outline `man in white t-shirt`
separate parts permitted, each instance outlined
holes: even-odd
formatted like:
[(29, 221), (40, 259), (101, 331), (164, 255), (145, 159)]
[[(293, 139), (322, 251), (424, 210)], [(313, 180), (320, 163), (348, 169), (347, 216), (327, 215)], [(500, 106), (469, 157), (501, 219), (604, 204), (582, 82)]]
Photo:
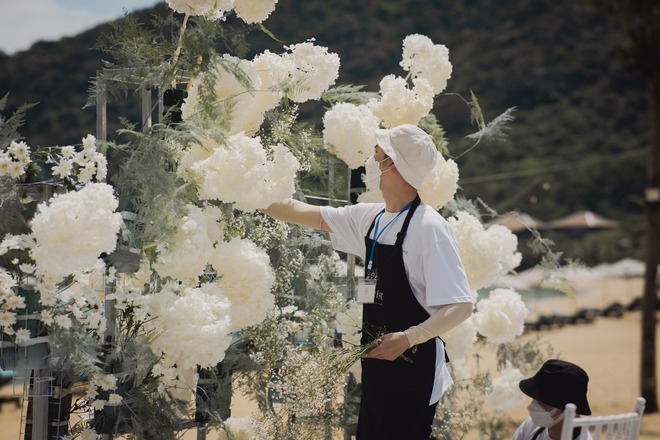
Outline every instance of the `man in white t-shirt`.
[[(559, 440), (562, 432), (565, 405), (569, 403), (576, 404), (576, 414), (590, 415), (591, 412), (587, 398), (588, 375), (582, 368), (569, 362), (550, 358), (533, 377), (520, 381), (519, 386), (522, 392), (533, 399), (528, 407), (529, 417), (521, 424), (513, 435), (512, 440)], [(575, 430), (574, 439), (580, 434), (579, 430)], [(586, 439), (591, 440), (591, 435), (587, 433)]]
[(362, 359), (362, 393), (357, 438), (361, 440), (426, 440), (430, 437), (434, 415), (439, 399), (452, 382), (445, 364), (446, 356), (440, 336), (472, 315), (473, 299), (459, 255), (456, 237), (447, 222), (437, 211), (422, 203), (418, 194), (428, 173), (434, 168), (438, 153), (430, 136), (416, 126), (406, 124), (387, 130), (376, 130), (377, 146), (366, 164), (367, 179), (379, 179), (379, 186), (385, 203), (365, 203), (339, 208), (313, 206), (293, 200), (273, 204), (263, 212), (279, 219), (329, 232), (334, 249), (364, 257), (366, 276), (358, 287), (358, 302), (363, 303), (362, 344), (368, 344), (376, 340), (379, 344)]

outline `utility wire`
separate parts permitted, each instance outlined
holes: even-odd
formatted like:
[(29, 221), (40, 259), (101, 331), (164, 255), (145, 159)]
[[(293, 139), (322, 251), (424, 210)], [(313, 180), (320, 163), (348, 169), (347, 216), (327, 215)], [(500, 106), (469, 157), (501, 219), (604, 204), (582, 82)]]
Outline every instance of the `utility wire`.
[(514, 170), (495, 174), (464, 178), (459, 178), (459, 185), (473, 184), (507, 179), (512, 178), (531, 176), (541, 174), (545, 174), (569, 170), (581, 167), (589, 166), (612, 159), (624, 159), (630, 157), (634, 157), (646, 153), (647, 149), (638, 149), (607, 156), (594, 157), (578, 162), (574, 162), (566, 164), (556, 164), (543, 167), (529, 168), (521, 170)]

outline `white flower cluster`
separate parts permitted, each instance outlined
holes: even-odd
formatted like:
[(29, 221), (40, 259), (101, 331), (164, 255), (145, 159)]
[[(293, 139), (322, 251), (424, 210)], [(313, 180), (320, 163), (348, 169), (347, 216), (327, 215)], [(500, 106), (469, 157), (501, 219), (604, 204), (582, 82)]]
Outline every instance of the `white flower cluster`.
[(17, 286), (17, 281), (10, 272), (0, 267), (0, 326), (3, 332), (10, 335), (14, 333), (12, 326), (16, 323), (16, 310), (25, 308), (24, 298), (16, 294), (15, 289)]
[(0, 256), (6, 254), (9, 250), (13, 249), (22, 250), (30, 249), (34, 243), (30, 234), (21, 234), (17, 235), (11, 234), (6, 234), (0, 243)]
[(290, 62), (292, 67), (288, 74), (288, 78), (281, 78), (282, 82), (288, 80), (294, 87), (290, 94), (292, 100), (299, 103), (319, 99), (324, 91), (334, 84), (339, 74), (340, 61), (337, 54), (328, 52), (327, 48), (314, 45), (312, 41), (301, 43), (286, 47), (289, 52), (282, 56), (285, 60)]
[(30, 162), (30, 147), (24, 142), (18, 142), (12, 141), (6, 151), (0, 151), (0, 177), (4, 176), (8, 176), (13, 179), (17, 179), (25, 174), (25, 168)]
[(451, 77), (452, 70), (452, 66), (449, 60), (449, 52), (446, 46), (438, 44), (434, 44), (430, 38), (419, 34), (407, 35), (403, 42), (403, 59), (400, 64), (403, 69), (410, 72), (413, 78), (424, 78), (429, 82), (433, 90), (434, 95), (441, 93), (446, 88), (448, 79)]
[(111, 253), (116, 247), (117, 236), (122, 222), (121, 214), (114, 212), (118, 205), (111, 186), (103, 183), (91, 183), (77, 191), (54, 196), (48, 204), (44, 203), (40, 204), (32, 222), (32, 235), (36, 243), (30, 252), (37, 267), (37, 275), (47, 274), (62, 278), (95, 265), (101, 253)]
[(67, 179), (84, 184), (91, 182), (93, 177), (98, 182), (106, 181), (107, 173), (107, 160), (104, 154), (97, 151), (96, 138), (90, 134), (82, 139), (83, 151), (76, 151), (75, 146), (65, 146), (60, 149), (61, 158), (59, 158), (59, 162), (52, 168), (53, 175), (63, 179)]
[(117, 388), (117, 377), (112, 374), (96, 374), (91, 379), (85, 396), (92, 402), (92, 407), (96, 410), (101, 410), (106, 406), (115, 406), (121, 404), (123, 397), (116, 393), (110, 393), (107, 400), (99, 399), (98, 396), (100, 391), (115, 391)]
[(165, 285), (160, 292), (145, 297), (145, 306), (152, 319), (145, 322), (145, 329), (154, 333), (151, 343), (152, 351), (158, 356), (163, 355), (169, 364), (165, 367), (175, 366), (185, 369), (195, 368), (198, 364), (202, 369), (214, 366), (224, 359), (225, 353), (231, 342), (230, 330), (231, 326), (230, 318), (231, 308), (230, 302), (214, 284), (206, 283), (197, 288), (189, 287), (177, 293), (175, 285)]
[(237, 237), (228, 242), (218, 243), (212, 253), (209, 261), (219, 275), (218, 288), (231, 300), (231, 332), (262, 322), (274, 305), (275, 301), (271, 291), (275, 276), (271, 267), (268, 255), (251, 241)]
[(179, 227), (171, 239), (158, 245), (158, 257), (153, 267), (162, 277), (170, 277), (194, 285), (206, 267), (212, 252), (214, 243), (222, 240), (223, 228), (219, 222), (222, 218), (222, 214), (219, 208), (213, 207), (207, 207), (203, 209), (193, 205), (188, 205), (186, 215), (181, 218)]
[(200, 199), (213, 200), (215, 199), (235, 204), (235, 208), (245, 211), (253, 211), (267, 207), (274, 202), (290, 197), (294, 192), (294, 181), (299, 162), (287, 148), (281, 145), (272, 146), (272, 158), (268, 157), (266, 150), (262, 145), (259, 137), (251, 138), (242, 133), (228, 138), (226, 147), (218, 145), (207, 159), (194, 163), (192, 169), (202, 177), (202, 181), (198, 188)]
[[(215, 121), (217, 125), (223, 127), (223, 132), (227, 135), (231, 135), (241, 132), (251, 134), (257, 131), (263, 120), (263, 114), (277, 103), (266, 106), (259, 105), (267, 102), (256, 98), (269, 91), (255, 93), (250, 90), (250, 86), (255, 90), (261, 90), (261, 80), (252, 62), (228, 55), (224, 56), (213, 63), (209, 71), (202, 74), (193, 80), (187, 96), (181, 108), (183, 120), (191, 120), (198, 119)], [(214, 96), (213, 108), (203, 108), (200, 101), (208, 96)], [(243, 82), (231, 71), (230, 66), (242, 73)], [(213, 87), (210, 91), (204, 87), (211, 83)], [(249, 86), (245, 80), (249, 81)]]
[(467, 319), (451, 330), (443, 334), (442, 338), (445, 343), (445, 348), (450, 359), (450, 365), (452, 369), (452, 376), (456, 380), (464, 380), (470, 377), (470, 372), (467, 363), (467, 356), (477, 340), (477, 332), (472, 319)]
[(525, 396), (520, 390), (518, 385), (521, 380), (525, 379), (525, 375), (517, 368), (513, 368), (509, 365), (507, 369), (498, 377), (492, 380), (492, 387), (486, 397), (486, 402), (490, 404), (495, 410), (504, 410), (521, 405), (525, 401)]
[(519, 265), (522, 258), (521, 254), (517, 251), (517, 237), (507, 228), (501, 225), (491, 225), (486, 230), (477, 218), (462, 210), (448, 220), (457, 237), (459, 248), (460, 257), (463, 263), (471, 289), (476, 290), (492, 285), (498, 276), (506, 274)]
[[(258, 130), (263, 120), (265, 112), (275, 107), (284, 95), (284, 90), (293, 101), (300, 103), (316, 99), (336, 81), (340, 63), (337, 54), (329, 53), (326, 47), (314, 45), (311, 41), (287, 47), (288, 52), (278, 55), (267, 51), (249, 61), (226, 55), (213, 64), (210, 71), (203, 74), (193, 80), (187, 96), (182, 106), (182, 119), (187, 120), (199, 119), (215, 121), (217, 125), (223, 127), (224, 135), (234, 135), (240, 132), (252, 134)], [(211, 92), (203, 89), (208, 83), (212, 83), (212, 92), (215, 100), (213, 109), (202, 108), (200, 100)], [(243, 77), (249, 81), (248, 85), (227, 69), (228, 64), (241, 71)], [(228, 120), (232, 121), (228, 127), (223, 126)]]
[(388, 75), (381, 80), (380, 85), (380, 99), (371, 99), (368, 104), (375, 115), (382, 120), (383, 125), (388, 128), (404, 124), (411, 124), (416, 125), (422, 117), (426, 116), (432, 109), (434, 96), (433, 90), (429, 82), (423, 78), (414, 78), (412, 81), (413, 85), (412, 89), (408, 87), (407, 81), (403, 78), (392, 75)]
[(467, 319), (457, 326), (442, 335), (442, 338), (445, 343), (445, 347), (452, 363), (456, 360), (464, 357), (469, 353), (477, 339), (477, 334), (475, 326), (471, 319)]
[(481, 300), (476, 304), (476, 311), (472, 318), (477, 330), (481, 335), (485, 336), (488, 342), (498, 344), (510, 342), (523, 333), (524, 327), (524, 321), (529, 312), (525, 304), (518, 293), (514, 290), (506, 288), (498, 288), (491, 291), (488, 297)]
[[(403, 44), (403, 59), (400, 64), (406, 70), (411, 70), (412, 84), (408, 84), (408, 79), (391, 75), (385, 76), (380, 83), (380, 96), (369, 100), (366, 106), (347, 103), (336, 104), (323, 118), (324, 128), (324, 145), (352, 168), (361, 167), (370, 154), (375, 142), (374, 130), (381, 124), (386, 127), (392, 127), (404, 124), (416, 124), (431, 111), (435, 95), (444, 90), (453, 68), (449, 62), (447, 48), (442, 45), (436, 45), (427, 37), (415, 33), (405, 38)], [(438, 209), (452, 198), (457, 188), (458, 169), (455, 163), (451, 161), (439, 161), (425, 188), (425, 201)], [(376, 190), (373, 194), (361, 194), (359, 202), (373, 202), (382, 200)], [(370, 193), (370, 186), (367, 181), (367, 189)]]
[(102, 337), (106, 328), (106, 319), (104, 311), (104, 290), (103, 275), (106, 271), (105, 265), (101, 261), (92, 268), (82, 273), (75, 273), (74, 281), (55, 294), (48, 291), (40, 291), (40, 298), (42, 306), (41, 317), (43, 323), (50, 326), (58, 326), (64, 329), (70, 328), (74, 319), (90, 332)]
[(234, 10), (237, 16), (247, 23), (259, 23), (265, 21), (273, 11), (278, 0), (167, 0), (169, 7), (180, 13), (196, 16), (203, 16), (209, 19), (223, 19), (226, 14)]
[(368, 157), (373, 154), (373, 148), (376, 144), (375, 131), (379, 125), (379, 120), (366, 105), (356, 105), (349, 103), (339, 103), (326, 112), (323, 118), (324, 127), (323, 132), (324, 146), (353, 169), (363, 166)]
[(230, 12), (234, 6), (234, 0), (167, 0), (168, 6), (177, 12), (194, 16), (202, 16), (211, 19), (219, 19), (223, 18), (224, 14)]
[(458, 167), (455, 161), (451, 159), (445, 159), (442, 154), (438, 154), (438, 158), (434, 168), (425, 179), (420, 195), (424, 203), (438, 210), (442, 208), (446, 203), (453, 199), (458, 187), (459, 172)]
[(237, 16), (247, 23), (251, 24), (254, 23), (260, 23), (266, 20), (274, 10), (278, 0), (234, 0), (234, 10)]

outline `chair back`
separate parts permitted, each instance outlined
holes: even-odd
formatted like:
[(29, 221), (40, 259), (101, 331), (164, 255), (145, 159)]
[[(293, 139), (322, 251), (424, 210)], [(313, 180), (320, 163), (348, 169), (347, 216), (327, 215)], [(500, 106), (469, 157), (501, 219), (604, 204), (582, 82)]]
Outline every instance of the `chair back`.
[(581, 440), (585, 440), (589, 439), (598, 440), (634, 440), (639, 439), (642, 418), (645, 406), (645, 398), (637, 397), (635, 404), (635, 409), (633, 412), (603, 416), (589, 416), (576, 418), (576, 406), (570, 403), (566, 405), (562, 431), (560, 440), (574, 440), (573, 433), (574, 429), (579, 429), (579, 435), (574, 439)]

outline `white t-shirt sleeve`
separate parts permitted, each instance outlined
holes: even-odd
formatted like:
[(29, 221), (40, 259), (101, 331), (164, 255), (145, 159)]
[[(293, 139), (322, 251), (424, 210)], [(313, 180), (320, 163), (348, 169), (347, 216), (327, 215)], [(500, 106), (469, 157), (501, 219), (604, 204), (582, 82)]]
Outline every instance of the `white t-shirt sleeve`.
[(473, 298), (460, 257), (456, 238), (450, 228), (446, 225), (443, 232), (432, 237), (427, 237), (428, 241), (421, 260), (423, 275), (426, 285), (426, 306), (430, 307), (463, 302), (473, 302)]
[(365, 258), (365, 242), (364, 238), (372, 222), (377, 214), (384, 209), (384, 204), (360, 203), (359, 204), (336, 208), (327, 206), (322, 206), (320, 211), (323, 219), (333, 232), (330, 235), (333, 247), (335, 250), (352, 254), (361, 258)]

